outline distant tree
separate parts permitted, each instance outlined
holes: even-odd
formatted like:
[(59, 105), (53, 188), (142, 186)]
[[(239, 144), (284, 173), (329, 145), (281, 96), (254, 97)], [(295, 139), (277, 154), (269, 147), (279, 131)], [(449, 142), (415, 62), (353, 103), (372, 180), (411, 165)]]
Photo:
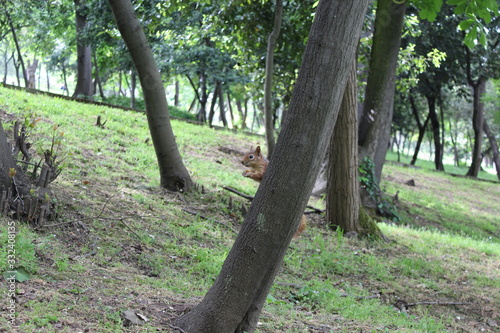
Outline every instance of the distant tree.
[(173, 191), (189, 191), (192, 185), (192, 180), (182, 161), (171, 126), (166, 98), (161, 77), (150, 47), (140, 23), (135, 14), (134, 9), (130, 0), (109, 0), (119, 30), (126, 44), (138, 73), (144, 96), (149, 127), (155, 149), (160, 170), (161, 186)]
[[(13, 38), (17, 53), (19, 62), (20, 62), (23, 76), (25, 85), (25, 87), (29, 87), (29, 82), (24, 62), (23, 55), (21, 51), (20, 43), (18, 38), (18, 34), (16, 29), (11, 15), (9, 11), (12, 7), (7, 4), (6, 0), (2, 0), (3, 12)], [(18, 80), (19, 82), (19, 75)]]
[(86, 8), (85, 8), (87, 0), (74, 0), (75, 8), (77, 51), (77, 81), (75, 90), (73, 94), (74, 97), (83, 96), (88, 98), (94, 95), (92, 80), (92, 52), (91, 48), (83, 37), (83, 31), (85, 28), (87, 20)]
[(277, 40), (280, 32), (283, 13), (283, 0), (276, 0), (274, 24), (273, 29), (268, 38), (268, 41), (266, 57), (265, 80), (264, 89), (264, 108), (266, 137), (268, 153), (268, 156), (271, 157), (274, 151), (275, 146), (274, 123), (273, 118), (274, 112), (272, 95), (273, 91), (273, 82), (274, 54)]
[[(473, 112), (472, 121), (474, 133), (474, 143), (472, 155), (472, 162), (466, 176), (473, 177), (477, 177), (479, 172), (482, 160), (482, 156), (485, 114), (484, 116), (484, 99), (486, 91), (486, 84), (488, 79), (496, 79), (500, 77), (500, 58), (499, 51), (500, 38), (496, 32), (489, 39), (485, 47), (475, 47), (473, 50), (466, 47), (461, 48), (465, 51), (465, 63), (467, 82), (472, 89), (473, 101)], [(500, 27), (500, 18), (488, 24), (488, 31), (493, 31), (497, 32)]]
[(253, 332), (256, 328), (259, 316), (269, 291), (281, 265), (288, 246), (298, 226), (320, 166), (320, 157), (327, 148), (333, 128), (356, 49), (368, 0), (321, 0), (318, 6), (287, 116), (278, 139), (275, 152), (262, 182), (256, 194), (241, 230), (215, 282), (199, 305), (177, 320), (177, 326), (187, 332), (219, 333), (240, 332)]
[[(366, 87), (362, 113), (360, 118), (358, 143), (360, 147), (359, 154), (362, 161), (366, 156), (375, 163), (375, 175), (377, 183), (380, 182), (383, 166), (390, 141), (390, 133), (393, 111), (396, 71), (404, 18), (406, 7), (406, 2), (396, 2), (392, 0), (378, 0), (377, 5), (375, 23), (369, 66), (369, 72)], [(366, 205), (373, 205), (369, 203), (369, 199), (365, 197), (362, 202)]]

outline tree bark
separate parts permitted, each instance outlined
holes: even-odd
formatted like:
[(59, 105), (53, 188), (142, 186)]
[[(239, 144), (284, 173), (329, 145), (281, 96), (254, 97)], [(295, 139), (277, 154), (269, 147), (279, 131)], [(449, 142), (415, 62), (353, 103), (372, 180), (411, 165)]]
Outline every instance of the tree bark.
[(36, 88), (36, 72), (38, 65), (39, 62), (36, 58), (35, 60), (34, 58), (33, 63), (30, 63), (28, 60), (28, 66), (27, 71), (28, 83), (27, 88), (34, 89)]
[(137, 82), (137, 76), (136, 72), (132, 70), (131, 76), (131, 80), (130, 93), (131, 94), (130, 105), (131, 108), (134, 109), (136, 108), (136, 103), (135, 94)]
[(218, 96), (219, 106), (220, 118), (222, 122), (224, 127), (228, 128), (228, 123), (226, 118), (224, 101), (223, 92), (223, 87), (221, 82), (217, 80), (216, 84), (218, 87)]
[(429, 116), (432, 128), (433, 138), (435, 151), (434, 152), (434, 161), (436, 170), (440, 171), (444, 171), (443, 158), (443, 148), (441, 143), (440, 134), (440, 128), (438, 116), (436, 110), (436, 98), (434, 94), (429, 94), (425, 97), (427, 98), (429, 112)]
[(350, 68), (350, 73), (341, 104), (339, 113), (330, 142), (331, 152), (329, 155), (329, 171), (327, 187), (327, 209), (326, 207), (327, 220), (331, 228), (339, 227), (345, 232), (353, 232), (362, 233), (362, 229), (359, 223), (360, 193), (359, 193), (358, 170), (357, 96), (356, 61), (352, 61)]
[(483, 128), (485, 133), (489, 140), (490, 146), (492, 150), (493, 157), (493, 161), (495, 165), (496, 170), (498, 179), (500, 180), (500, 160), (498, 144), (497, 145), (496, 137), (490, 129), (488, 125), (486, 120), (484, 120), (483, 124)]
[(268, 38), (267, 52), (266, 57), (265, 79), (264, 92), (264, 105), (265, 125), (265, 129), (268, 153), (268, 157), (270, 158), (274, 152), (276, 143), (275, 142), (273, 113), (272, 93), (274, 58), (274, 51), (281, 27), (283, 8), (283, 0), (276, 0), (274, 26), (272, 31)]
[(486, 88), (486, 80), (484, 76), (480, 76), (476, 82), (474, 82), (469, 78), (469, 83), (473, 88), (473, 115), (472, 119), (474, 134), (474, 142), (472, 154), (472, 162), (470, 167), (466, 175), (472, 177), (477, 178), (478, 176), (482, 160), (482, 147), (483, 137), (484, 115), (484, 104), (481, 100), (482, 96), (485, 92)]
[(166, 98), (160, 73), (147, 40), (130, 0), (109, 0), (117, 25), (128, 49), (137, 71), (142, 88), (146, 107), (146, 112), (150, 131), (157, 158), (160, 171), (161, 186), (173, 191), (189, 191), (192, 185), (192, 180), (182, 161), (171, 126)]
[(84, 44), (81, 36), (87, 20), (86, 15), (82, 14), (82, 8), (85, 0), (74, 0), (76, 15), (75, 14), (76, 22), (77, 50), (77, 82), (73, 96), (74, 97), (82, 96), (89, 98), (93, 96), (92, 73), (92, 56), (91, 47)]
[(240, 232), (215, 282), (201, 303), (190, 312), (178, 319), (177, 325), (185, 331), (192, 333), (200, 332), (207, 333), (253, 332), (270, 288), (281, 265), (288, 246), (298, 226), (309, 197), (320, 166), (320, 158), (327, 148), (345, 88), (350, 66), (354, 57), (368, 0), (321, 0), (318, 5), (289, 109), (277, 143), (275, 152), (260, 186), (255, 196)]
[(360, 160), (367, 156), (375, 163), (375, 174), (377, 182), (380, 182), (382, 170), (389, 144), (392, 119), (395, 87), (395, 76), (406, 5), (406, 1), (402, 2), (390, 0), (379, 0), (377, 6), (373, 42), (370, 59), (369, 70), (362, 115), (360, 119), (359, 130)]

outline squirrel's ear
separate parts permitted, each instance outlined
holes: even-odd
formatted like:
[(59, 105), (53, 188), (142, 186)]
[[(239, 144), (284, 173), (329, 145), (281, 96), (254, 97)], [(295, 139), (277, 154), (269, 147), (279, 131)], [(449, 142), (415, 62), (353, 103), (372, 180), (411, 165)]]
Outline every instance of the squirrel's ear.
[(260, 155), (261, 151), (260, 146), (257, 146), (255, 152), (257, 155)]

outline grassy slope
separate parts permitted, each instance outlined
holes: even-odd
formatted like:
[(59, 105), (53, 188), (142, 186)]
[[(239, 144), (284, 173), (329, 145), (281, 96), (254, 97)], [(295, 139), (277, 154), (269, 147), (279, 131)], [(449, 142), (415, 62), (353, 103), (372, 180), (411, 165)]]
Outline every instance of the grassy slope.
[[(35, 231), (18, 223), (18, 264), (33, 273), (32, 279), (17, 285), (17, 307), (20, 332), (72, 332), (88, 330), (92, 332), (125, 332), (170, 330), (170, 320), (198, 302), (213, 282), (231, 245), (242, 218), (237, 208), (246, 202), (231, 195), (220, 186), (230, 186), (252, 195), (257, 185), (242, 177), (237, 154), (227, 154), (221, 147), (243, 152), (252, 144), (264, 143), (262, 139), (173, 121), (173, 126), (181, 152), (194, 180), (205, 190), (181, 196), (160, 189), (153, 148), (147, 140), (148, 134), (144, 115), (0, 89), (0, 111), (4, 127), (10, 129), (13, 119), (27, 117), (40, 118), (31, 139), (39, 149), (46, 148), (56, 125), (56, 133), (64, 132), (63, 150), (67, 153), (65, 169), (52, 186), (57, 198), (59, 210), (58, 226), (40, 228)], [(292, 244), (260, 320), (259, 332), (359, 332), (382, 331), (419, 332), (494, 331), (500, 323), (500, 252), (499, 185), (456, 178), (433, 172), (386, 165), (383, 185), (389, 194), (398, 193), (403, 224), (381, 224), (382, 231), (394, 242), (387, 244), (345, 239), (325, 229), (322, 218), (311, 216), (311, 227), (306, 234)], [(120, 313), (128, 308), (146, 316), (150, 321), (142, 327), (124, 328)], [(397, 311), (394, 306), (398, 301), (410, 303), (439, 301), (471, 303), (459, 305), (414, 305), (406, 312)], [(0, 245), (5, 243), (7, 218), (0, 218)], [(104, 129), (94, 126), (98, 114), (107, 122)], [(5, 252), (0, 250), (0, 269), (5, 270)], [(0, 330), (9, 324), (3, 316), (0, 320)], [(187, 214), (186, 210), (202, 214), (206, 219)], [(8, 301), (3, 296), (0, 308), (4, 311)], [(410, 179), (415, 179), (415, 188), (404, 184)]]

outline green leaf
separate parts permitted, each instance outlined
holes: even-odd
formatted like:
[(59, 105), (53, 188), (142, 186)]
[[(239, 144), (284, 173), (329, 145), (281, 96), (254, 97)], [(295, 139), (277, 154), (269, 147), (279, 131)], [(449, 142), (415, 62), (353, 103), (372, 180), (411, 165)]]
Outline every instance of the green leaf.
[(479, 17), (483, 19), (487, 24), (491, 22), (492, 18), (490, 12), (486, 9), (485, 9), (478, 11), (478, 13)]
[(477, 37), (477, 31), (475, 26), (474, 28), (470, 30), (467, 34), (464, 39), (464, 43), (468, 48), (473, 49), (475, 46), (475, 41)]
[(486, 47), (487, 43), (487, 38), (486, 34), (482, 29), (480, 33), (480, 38), (479, 40), (480, 44), (484, 47)]
[(447, 3), (449, 5), (457, 5), (467, 2), (464, 0), (448, 0)]
[(421, 9), (418, 14), (420, 19), (425, 20), (423, 19), (427, 19), (428, 15), (428, 10), (426, 9)]
[(468, 30), (473, 23), (473, 21), (471, 20), (464, 20), (459, 23), (459, 28), (464, 31)]
[(22, 282), (26, 281), (30, 279), (30, 275), (23, 267), (19, 267), (12, 271), (8, 271), (4, 272), (3, 276), (6, 280), (7, 279), (14, 277), (17, 282)]
[(436, 14), (441, 11), (441, 8), (443, 4), (443, 1), (441, 0), (436, 0), (438, 1), (435, 0), (434, 3), (434, 9), (436, 13)]
[(427, 18), (428, 21), (430, 22), (434, 22), (437, 16), (437, 12), (433, 11), (429, 11)]
[(454, 13), (457, 15), (462, 15), (464, 13), (467, 6), (467, 4), (466, 3), (462, 3), (458, 5), (457, 5), (454, 10)]

